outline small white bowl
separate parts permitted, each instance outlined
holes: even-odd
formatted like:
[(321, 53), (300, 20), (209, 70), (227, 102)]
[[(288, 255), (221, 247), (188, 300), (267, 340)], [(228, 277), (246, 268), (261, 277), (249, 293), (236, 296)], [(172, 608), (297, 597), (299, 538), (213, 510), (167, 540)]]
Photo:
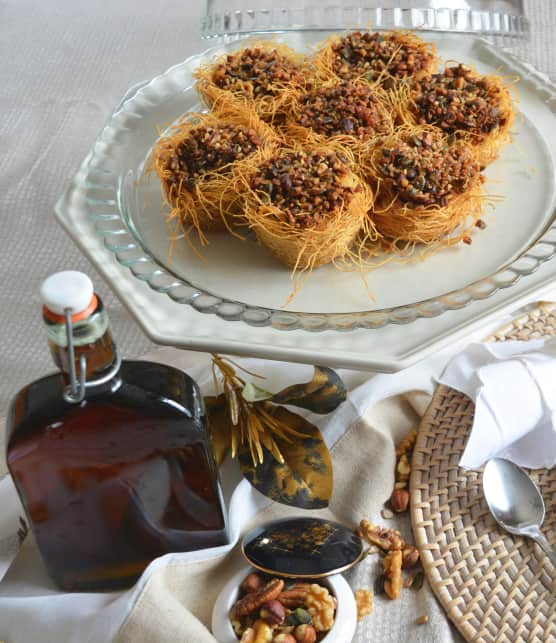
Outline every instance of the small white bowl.
[[(331, 594), (335, 595), (337, 602), (337, 606), (334, 624), (325, 637), (322, 639), (323, 643), (349, 643), (354, 635), (357, 623), (357, 613), (354, 595), (349, 585), (342, 575), (336, 574), (317, 580), (320, 584), (327, 586)], [(212, 632), (219, 643), (238, 643), (238, 639), (235, 634), (229, 618), (230, 612), (238, 597), (240, 585), (246, 576), (250, 573), (257, 570), (251, 567), (246, 567), (233, 576), (220, 592), (214, 606), (212, 614)]]

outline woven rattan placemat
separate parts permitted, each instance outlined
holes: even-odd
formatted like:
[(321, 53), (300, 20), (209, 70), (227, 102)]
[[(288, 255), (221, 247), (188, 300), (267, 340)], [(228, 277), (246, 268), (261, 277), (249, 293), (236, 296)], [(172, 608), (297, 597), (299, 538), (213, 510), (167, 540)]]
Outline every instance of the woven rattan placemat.
[[(511, 536), (500, 530), (490, 514), (482, 493), (482, 471), (465, 471), (457, 466), (473, 422), (474, 404), (466, 396), (445, 386), (439, 386), (421, 423), (414, 452), (411, 479), (411, 516), (416, 542), (421, 552), (423, 565), (431, 587), (453, 622), (467, 641), (490, 641), (514, 643), (556, 641), (556, 569), (533, 541)], [(500, 341), (511, 339), (522, 340), (556, 335), (556, 304), (542, 304), (506, 326), (490, 338)], [(556, 534), (556, 467), (550, 471), (538, 470), (531, 473), (543, 493), (547, 509), (543, 532), (553, 541)]]

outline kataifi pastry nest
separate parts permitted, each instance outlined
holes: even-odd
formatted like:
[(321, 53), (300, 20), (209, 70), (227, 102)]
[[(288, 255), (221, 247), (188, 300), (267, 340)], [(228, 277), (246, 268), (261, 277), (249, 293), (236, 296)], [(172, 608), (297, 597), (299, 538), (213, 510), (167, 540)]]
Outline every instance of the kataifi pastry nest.
[(386, 137), (370, 150), (364, 164), (364, 172), (367, 180), (375, 192), (375, 202), (370, 216), (376, 229), (387, 242), (390, 250), (406, 251), (417, 244), (434, 244), (451, 245), (464, 239), (481, 214), (484, 197), (481, 188), (483, 179), (480, 173), (480, 165), (472, 148), (460, 140), (450, 144), (449, 138), (439, 130), (430, 127), (405, 127)]
[(226, 54), (198, 68), (194, 74), (197, 79), (196, 88), (209, 107), (217, 111), (235, 105), (236, 109), (252, 109), (264, 120), (271, 123), (282, 118), (295, 96), (306, 89), (312, 82), (313, 74), (308, 65), (306, 58), (283, 43), (262, 41), (252, 43), (231, 54)]
[[(353, 156), (350, 151), (338, 144), (330, 144), (326, 146), (299, 146), (282, 149), (270, 159), (261, 164), (245, 186), (243, 217), (260, 241), (278, 260), (292, 269), (294, 273), (310, 272), (315, 268), (326, 263), (344, 261), (351, 253), (351, 248), (361, 229), (368, 226), (367, 212), (372, 205), (372, 192), (353, 170)], [(368, 231), (369, 236), (373, 236), (372, 231)]]
[(160, 179), (164, 199), (171, 209), (167, 219), (174, 227), (176, 236), (188, 236), (191, 229), (195, 230), (202, 245), (208, 243), (204, 232), (231, 229), (233, 217), (241, 212), (242, 205), (239, 187), (242, 176), (250, 168), (269, 158), (277, 148), (277, 135), (252, 111), (231, 110), (227, 112), (202, 114), (187, 114), (155, 143), (149, 162), (149, 169), (156, 171)]

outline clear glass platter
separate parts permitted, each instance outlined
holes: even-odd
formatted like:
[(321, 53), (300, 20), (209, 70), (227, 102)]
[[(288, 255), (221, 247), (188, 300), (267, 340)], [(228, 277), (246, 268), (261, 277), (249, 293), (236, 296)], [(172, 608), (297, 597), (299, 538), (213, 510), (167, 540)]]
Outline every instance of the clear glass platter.
[[(474, 234), (472, 246), (461, 244), (420, 261), (391, 262), (366, 274), (374, 300), (370, 299), (358, 272), (341, 272), (329, 265), (315, 270), (288, 308), (283, 306), (292, 288), (291, 273), (252, 240), (242, 242), (228, 235), (215, 235), (199, 257), (186, 242), (171, 247), (158, 180), (144, 177), (145, 162), (160, 130), (178, 118), (185, 111), (202, 109), (194, 87), (192, 72), (201, 62), (219, 53), (237, 48), (238, 42), (221, 45), (175, 66), (135, 91), (116, 109), (94, 146), (84, 167), (87, 176), (76, 191), (103, 242), (122, 266), (172, 300), (227, 320), (239, 320), (254, 326), (268, 325), (278, 329), (339, 330), (380, 327), (389, 323), (406, 323), (421, 317), (432, 317), (488, 297), (528, 276), (555, 254), (556, 232), (554, 224), (556, 132), (554, 126), (555, 88), (546, 80), (509, 55), (477, 37), (427, 33), (424, 37), (435, 42), (441, 57), (474, 65), (480, 72), (519, 75), (520, 116), (516, 121), (513, 143), (504, 148), (500, 158), (487, 169), (486, 192), (502, 197), (491, 211), (485, 213), (487, 228)], [(281, 33), (278, 37), (300, 51), (309, 49), (328, 35), (325, 31)]]
[(249, 0), (206, 0), (206, 10), (202, 25), (203, 35), (208, 38), (234, 37), (248, 33), (308, 29), (368, 29), (414, 29), (478, 34), (493, 37), (522, 37), (528, 33), (528, 23), (524, 13), (523, 0), (421, 0), (417, 3), (411, 0), (346, 0), (329, 3), (317, 0), (258, 0), (255, 4)]

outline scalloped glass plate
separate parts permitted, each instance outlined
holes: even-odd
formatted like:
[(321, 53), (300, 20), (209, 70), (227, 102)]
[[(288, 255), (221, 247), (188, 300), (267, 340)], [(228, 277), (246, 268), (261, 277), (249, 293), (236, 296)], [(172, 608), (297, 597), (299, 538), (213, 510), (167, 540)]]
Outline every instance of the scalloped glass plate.
[[(376, 328), (389, 323), (406, 323), (420, 317), (431, 317), (488, 297), (501, 288), (509, 288), (553, 256), (556, 245), (553, 214), (555, 189), (553, 152), (556, 148), (554, 121), (554, 87), (515, 59), (478, 38), (433, 34), (426, 37), (435, 41), (441, 56), (472, 64), (481, 71), (520, 75), (520, 116), (517, 120), (513, 143), (504, 148), (500, 158), (488, 168), (486, 191), (501, 197), (492, 210), (485, 213), (487, 228), (473, 234), (473, 244), (446, 249), (424, 260), (405, 262), (393, 261), (366, 274), (372, 301), (358, 272), (342, 272), (329, 265), (318, 269), (303, 283), (303, 288), (287, 308), (283, 306), (292, 289), (291, 274), (253, 240), (241, 241), (227, 235), (214, 235), (199, 257), (185, 241), (171, 246), (157, 177), (145, 177), (144, 166), (159, 129), (171, 123), (185, 111), (202, 109), (194, 89), (192, 71), (203, 61), (220, 52), (233, 50), (239, 44), (229, 43), (184, 61), (133, 92), (113, 114), (94, 146), (85, 168), (86, 178), (77, 189), (106, 247), (137, 277), (175, 301), (229, 320), (240, 320), (256, 326), (267, 325), (282, 329), (333, 330)], [(326, 33), (306, 31), (279, 36), (298, 50), (306, 50), (322, 40)]]
[[(222, 45), (175, 66), (135, 91), (115, 111), (96, 142), (85, 165), (85, 179), (74, 187), (97, 231), (120, 264), (157, 291), (182, 304), (193, 306), (196, 310), (256, 326), (269, 325), (278, 329), (345, 330), (380, 327), (390, 323), (405, 323), (460, 308), (513, 285), (555, 254), (556, 240), (553, 211), (555, 198), (554, 157), (556, 134), (554, 123), (555, 87), (526, 66), (481, 39), (443, 34), (427, 34), (427, 38), (434, 40), (442, 57), (472, 64), (481, 71), (519, 75), (520, 113), (515, 126), (514, 142), (504, 148), (500, 158), (488, 168), (486, 191), (501, 197), (492, 210), (485, 213), (487, 228), (473, 234), (473, 244), (446, 249), (428, 258), (404, 263), (395, 261), (367, 273), (367, 281), (374, 299), (370, 297), (358, 272), (342, 272), (329, 265), (315, 270), (288, 308), (282, 307), (292, 289), (291, 272), (271, 257), (267, 251), (252, 240), (242, 242), (228, 235), (214, 235), (199, 257), (185, 241), (171, 247), (158, 180), (144, 175), (144, 166), (159, 129), (171, 123), (185, 111), (201, 109), (193, 84), (192, 71), (203, 61), (220, 52), (238, 48), (238, 42)], [(306, 50), (322, 40), (326, 33), (306, 31), (279, 35), (297, 50)]]

